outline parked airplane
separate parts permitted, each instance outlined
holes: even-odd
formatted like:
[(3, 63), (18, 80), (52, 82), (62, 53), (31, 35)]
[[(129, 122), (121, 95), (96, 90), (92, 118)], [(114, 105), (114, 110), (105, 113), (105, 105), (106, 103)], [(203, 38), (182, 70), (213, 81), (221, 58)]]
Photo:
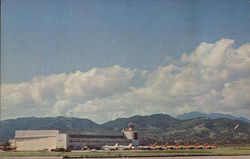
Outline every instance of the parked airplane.
[(193, 149), (193, 146), (192, 146), (187, 143), (187, 144), (184, 145), (184, 149)]
[(118, 144), (117, 142), (114, 146), (106, 145), (102, 146), (102, 149), (106, 150), (104, 151), (109, 151), (118, 150)]
[(182, 149), (216, 149), (217, 147), (217, 145), (215, 144), (211, 145), (207, 144), (202, 145), (202, 144), (189, 145), (188, 143), (184, 145), (179, 145), (178, 143), (175, 145), (171, 145), (165, 144), (161, 146), (158, 146), (155, 144), (150, 145), (150, 150), (167, 150)]
[(211, 147), (212, 149), (216, 149), (217, 148), (217, 144), (212, 144)]
[(151, 150), (150, 147), (151, 146), (139, 146), (137, 147), (136, 148), (136, 149), (141, 150)]
[(204, 149), (204, 146), (199, 144), (195, 144), (195, 149)]
[(175, 146), (175, 149), (184, 149), (186, 147), (183, 145), (179, 145), (178, 142)]
[(164, 150), (168, 150), (169, 149), (169, 145), (168, 144), (164, 144), (163, 146), (162, 144), (162, 149)]
[(150, 145), (150, 150), (162, 150), (162, 146), (158, 146), (155, 142), (155, 144)]
[[(210, 149), (215, 148), (215, 146), (206, 144), (204, 145), (205, 149)], [(216, 146), (216, 148), (217, 148), (217, 147)]]
[(133, 150), (135, 148), (131, 145), (133, 144), (131, 142), (130, 144), (126, 146), (124, 145), (118, 145), (118, 149), (121, 150)]
[[(175, 150), (176, 145), (167, 145), (167, 149), (173, 150), (174, 148)], [(166, 147), (166, 144), (165, 145)]]

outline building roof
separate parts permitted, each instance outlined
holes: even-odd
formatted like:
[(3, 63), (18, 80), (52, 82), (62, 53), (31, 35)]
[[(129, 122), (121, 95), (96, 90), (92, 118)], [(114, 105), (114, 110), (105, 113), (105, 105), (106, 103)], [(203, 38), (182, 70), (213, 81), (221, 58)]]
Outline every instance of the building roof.
[(59, 130), (16, 130), (15, 133), (15, 138), (29, 138), (33, 137), (31, 138), (36, 137), (48, 137), (57, 136), (59, 134)]

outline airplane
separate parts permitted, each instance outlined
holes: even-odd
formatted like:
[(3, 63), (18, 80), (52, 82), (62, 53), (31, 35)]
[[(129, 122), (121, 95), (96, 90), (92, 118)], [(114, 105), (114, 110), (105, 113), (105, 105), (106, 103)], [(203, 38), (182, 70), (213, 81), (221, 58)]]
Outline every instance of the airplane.
[(138, 150), (151, 150), (150, 147), (151, 146), (140, 146), (136, 147)]
[(184, 145), (184, 149), (191, 149), (192, 148), (188, 143)]
[(124, 145), (119, 145), (118, 148), (120, 150), (131, 150), (135, 148), (131, 145), (133, 144), (131, 142), (130, 144), (126, 146)]
[(217, 144), (211, 144), (213, 145), (205, 144), (204, 143), (204, 148), (207, 149), (216, 149), (217, 148)]
[(176, 149), (176, 145), (171, 145), (165, 144), (161, 146), (161, 149), (164, 150), (171, 150)]
[(155, 144), (150, 145), (150, 150), (163, 150), (162, 146), (158, 146), (155, 142)]
[(178, 149), (194, 149), (195, 146), (191, 145), (188, 144), (188, 143), (184, 145), (179, 145), (178, 143), (175, 145), (169, 145), (167, 144), (163, 145), (163, 149), (171, 149), (169, 150)]
[(102, 149), (106, 150), (104, 151), (109, 151), (118, 150), (118, 144), (117, 142), (114, 146), (106, 145), (102, 146)]
[(168, 145), (167, 148), (171, 150), (175, 149), (176, 146), (174, 145)]
[(211, 146), (207, 144), (205, 144), (204, 147), (206, 149), (212, 149), (212, 146)]
[(185, 149), (186, 148), (185, 145), (179, 145), (178, 143), (175, 145), (175, 149)]
[(149, 148), (151, 149), (149, 150), (156, 150), (157, 148), (157, 144), (155, 143), (156, 144), (151, 144)]
[(217, 144), (212, 144), (211, 147), (213, 149), (217, 149)]
[(195, 144), (195, 149), (204, 149), (204, 146), (199, 144)]
[(163, 146), (162, 144), (162, 149), (164, 150), (168, 150), (170, 148), (168, 144), (164, 144)]

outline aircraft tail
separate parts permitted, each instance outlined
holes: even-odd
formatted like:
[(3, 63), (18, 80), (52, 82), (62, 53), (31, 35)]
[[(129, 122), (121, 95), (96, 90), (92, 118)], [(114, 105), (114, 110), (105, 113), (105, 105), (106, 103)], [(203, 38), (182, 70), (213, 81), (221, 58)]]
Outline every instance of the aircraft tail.
[(157, 143), (155, 143), (150, 146), (152, 147), (156, 147), (157, 145)]
[(117, 142), (114, 146), (114, 147), (118, 147), (119, 145)]

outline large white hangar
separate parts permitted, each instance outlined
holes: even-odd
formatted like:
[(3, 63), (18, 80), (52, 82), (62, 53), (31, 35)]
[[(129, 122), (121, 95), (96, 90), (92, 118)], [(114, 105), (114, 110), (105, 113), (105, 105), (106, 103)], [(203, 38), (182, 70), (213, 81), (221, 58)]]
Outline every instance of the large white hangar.
[(40, 150), (57, 148), (58, 147), (67, 149), (67, 134), (63, 134), (59, 133), (59, 130), (17, 130), (15, 133), (15, 138), (10, 140), (10, 142), (13, 147), (15, 146), (17, 149), (18, 150)]
[(130, 123), (128, 127), (123, 129), (120, 133), (113, 132), (89, 131), (70, 131), (66, 133), (60, 133), (59, 130), (16, 130), (14, 139), (10, 140), (12, 146), (16, 146), (16, 150), (42, 150), (47, 149), (49, 150), (57, 148), (81, 149), (86, 147), (93, 148), (100, 148), (105, 145), (114, 145), (117, 143), (123, 145), (127, 145), (131, 143), (135, 146), (139, 146), (139, 136), (138, 131), (134, 130), (134, 125)]

